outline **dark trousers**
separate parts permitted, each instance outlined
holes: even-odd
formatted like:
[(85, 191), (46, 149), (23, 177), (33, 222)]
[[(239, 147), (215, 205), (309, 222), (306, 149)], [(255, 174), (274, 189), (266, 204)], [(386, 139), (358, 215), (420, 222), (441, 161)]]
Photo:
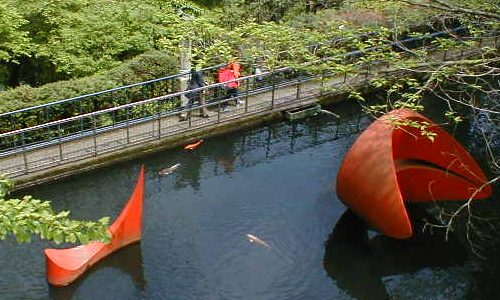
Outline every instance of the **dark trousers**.
[(237, 103), (237, 99), (234, 98), (236, 98), (238, 97), (238, 89), (236, 88), (229, 88), (225, 90), (227, 91), (226, 92), (225, 99), (233, 99), (235, 100), (227, 101), (224, 104), (224, 106), (227, 106), (230, 102), (235, 104)]

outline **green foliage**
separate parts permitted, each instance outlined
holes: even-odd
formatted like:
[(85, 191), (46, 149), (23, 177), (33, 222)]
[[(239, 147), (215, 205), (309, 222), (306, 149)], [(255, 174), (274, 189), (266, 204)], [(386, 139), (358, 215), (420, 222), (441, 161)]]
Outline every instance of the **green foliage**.
[(25, 196), (21, 199), (5, 199), (12, 184), (8, 179), (0, 178), (0, 239), (5, 239), (13, 234), (19, 243), (31, 241), (32, 235), (38, 235), (43, 239), (51, 240), (57, 243), (67, 242), (68, 243), (87, 243), (91, 241), (101, 241), (106, 243), (110, 243), (111, 237), (108, 229), (109, 223), (109, 217), (104, 217), (96, 221), (80, 221), (69, 219), (70, 214), (69, 211), (56, 212), (52, 209), (49, 201), (43, 201), (34, 199), (30, 196)]
[(411, 120), (407, 119), (403, 120), (393, 117), (388, 119), (389, 123), (396, 128), (412, 127), (417, 129), (419, 130), (421, 135), (427, 137), (429, 140), (434, 141), (434, 140), (437, 135), (437, 133), (433, 132), (432, 129), (431, 124), (425, 121), (421, 121)]
[(227, 19), (226, 25), (230, 28), (234, 28), (243, 24), (249, 21), (254, 21), (258, 23), (270, 22), (274, 22), (278, 23), (285, 20), (292, 18), (298, 15), (309, 14), (315, 13), (320, 10), (331, 8), (337, 8), (344, 0), (262, 0), (258, 1), (244, 0), (222, 0), (222, 8), (224, 15), (232, 17)]
[(5, 62), (14, 61), (21, 55), (26, 55), (28, 52), (29, 42), (28, 44), (27, 32), (22, 30), (22, 26), (28, 22), (23, 18), (14, 5), (9, 4), (11, 3), (0, 2), (0, 62), (4, 61)]
[(10, 180), (2, 176), (0, 176), (0, 198), (2, 198), (2, 199), (10, 193), (8, 192), (12, 189), (13, 185), (13, 182)]
[(387, 27), (392, 28), (397, 32), (406, 31), (410, 28), (422, 24), (426, 24), (437, 14), (425, 10), (419, 9), (397, 0), (345, 0), (341, 8), (342, 11), (348, 18), (350, 14), (354, 17), (349, 18), (354, 23), (364, 26), (372, 27), (372, 25), (378, 26), (383, 25)]
[[(0, 112), (6, 112), (45, 103), (91, 93), (125, 85), (149, 80), (177, 73), (178, 71), (176, 58), (166, 51), (150, 51), (139, 56), (119, 66), (108, 71), (99, 73), (95, 75), (73, 80), (61, 81), (44, 85), (36, 88), (28, 86), (24, 86), (6, 91), (0, 93)], [(109, 99), (101, 99), (103, 106), (109, 105), (105, 101), (113, 101)], [(133, 98), (122, 100), (129, 103)], [(133, 97), (133, 93), (128, 96)], [(65, 112), (61, 110), (61, 115)]]
[(158, 40), (162, 38), (176, 35), (176, 30), (191, 17), (200, 15), (203, 10), (188, 1), (178, 0), (162, 1), (158, 0), (136, 1), (76, 0), (45, 0), (37, 1), (15, 0), (5, 0), (0, 5), (0, 62), (18, 62), (18, 65), (12, 65), (11, 81), (26, 81), (31, 84), (40, 85), (53, 78), (74, 78), (91, 75), (120, 65), (123, 61), (134, 57), (149, 50), (156, 49)]
[(446, 117), (451, 120), (451, 121), (455, 123), (459, 123), (463, 121), (463, 119), (457, 112), (453, 111), (449, 111), (445, 112), (445, 117)]

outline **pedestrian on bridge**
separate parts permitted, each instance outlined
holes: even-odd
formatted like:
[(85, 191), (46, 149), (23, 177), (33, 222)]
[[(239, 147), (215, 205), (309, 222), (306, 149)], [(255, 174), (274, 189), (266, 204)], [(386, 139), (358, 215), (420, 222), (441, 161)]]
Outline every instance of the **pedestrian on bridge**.
[(240, 87), (240, 82), (234, 80), (241, 77), (241, 64), (234, 62), (230, 62), (228, 66), (220, 69), (218, 73), (218, 82), (221, 83), (227, 82), (223, 87), (225, 92), (224, 97), (224, 103), (221, 104), (222, 108), (226, 108), (230, 99), (234, 99), (237, 104), (238, 91), (239, 85)]
[[(208, 112), (206, 107), (204, 107), (205, 101), (203, 93), (203, 90), (199, 90), (191, 92), (185, 94), (185, 97), (188, 98), (188, 102), (186, 106), (187, 109), (191, 109), (194, 103), (198, 102), (200, 106), (203, 106), (200, 110), (201, 110), (201, 117), (209, 117)], [(190, 80), (188, 85), (187, 90), (192, 90), (204, 87), (206, 85), (204, 81), (203, 75), (201, 71), (191, 70), (190, 75)], [(189, 116), (192, 110), (188, 110), (186, 120)], [(185, 120), (184, 118), (180, 120)]]

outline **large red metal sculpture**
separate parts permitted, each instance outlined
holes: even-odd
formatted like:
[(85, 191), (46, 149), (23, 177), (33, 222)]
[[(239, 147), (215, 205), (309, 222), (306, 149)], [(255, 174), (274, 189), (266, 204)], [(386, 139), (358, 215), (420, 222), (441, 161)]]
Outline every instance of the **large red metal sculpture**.
[(88, 269), (105, 257), (117, 250), (141, 239), (143, 203), (144, 195), (144, 177), (145, 169), (142, 165), (137, 185), (133, 193), (125, 207), (117, 219), (109, 228), (112, 237), (111, 242), (107, 244), (100, 242), (92, 242), (88, 244), (66, 249), (45, 249), (47, 281), (54, 286), (64, 286), (69, 284), (75, 280), (80, 276)]
[[(412, 226), (405, 207), (405, 202), (427, 202), (432, 201), (477, 199), (489, 197), (492, 191), (482, 170), (468, 152), (448, 133), (428, 119), (409, 109), (400, 109), (393, 111), (378, 119), (360, 135), (347, 154), (337, 176), (337, 193), (340, 199), (359, 216), (387, 236), (402, 239), (411, 237), (413, 233)], [(409, 121), (426, 122), (430, 124), (429, 129), (437, 134), (434, 141), (422, 135), (419, 128), (408, 126), (393, 126), (393, 121)]]

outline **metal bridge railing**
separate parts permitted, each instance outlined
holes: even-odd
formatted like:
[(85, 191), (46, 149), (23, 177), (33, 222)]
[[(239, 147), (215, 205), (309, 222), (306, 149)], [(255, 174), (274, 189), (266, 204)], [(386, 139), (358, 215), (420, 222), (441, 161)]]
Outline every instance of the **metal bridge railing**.
[[(281, 69), (257, 75), (248, 76), (235, 80), (241, 83), (237, 97), (227, 98), (222, 96), (224, 83), (219, 83), (188, 91), (179, 92), (68, 118), (0, 134), (0, 142), (5, 150), (0, 153), (0, 172), (12, 177), (49, 168), (53, 166), (87, 158), (170, 136), (175, 134), (209, 126), (273, 109), (306, 98), (310, 98), (319, 95), (321, 75), (304, 78), (291, 78), (294, 74), (288, 69)], [(207, 100), (207, 104), (190, 108), (172, 108), (182, 95), (202, 90)], [(209, 110), (209, 118), (198, 117), (198, 111), (204, 107)], [(187, 121), (180, 121), (180, 113), (188, 113)], [(223, 108), (229, 103), (228, 109)], [(316, 88), (306, 88), (313, 85)]]
[[(119, 106), (125, 104), (144, 100), (179, 91), (180, 86), (179, 79), (185, 76), (189, 76), (189, 72), (185, 72), (165, 77), (93, 93), (56, 101), (49, 103), (0, 114), (0, 132), (5, 132), (7, 127), (9, 132), (10, 131), (50, 122), (74, 116), (81, 115), (106, 108)], [(425, 46), (426, 42), (438, 37), (454, 34), (463, 34), (468, 29), (464, 26), (460, 26), (449, 31), (442, 31), (429, 34), (422, 37), (405, 39), (400, 41), (388, 41), (386, 44), (404, 51), (408, 48), (413, 48), (421, 46)], [(216, 70), (226, 64), (221, 64), (201, 69), (206, 78), (214, 77)], [(375, 50), (376, 47), (367, 49), (352, 51), (345, 55), (356, 58), (369, 51)], [(334, 47), (338, 43), (342, 43), (351, 38), (339, 37), (329, 42), (329, 46)], [(358, 38), (375, 35), (376, 33), (362, 34)]]
[[(189, 72), (181, 73), (138, 83), (118, 87), (111, 89), (60, 100), (45, 104), (30, 107), (0, 114), (0, 127), (3, 131), (6, 128), (14, 130), (25, 128), (74, 116), (81, 115), (108, 107), (114, 107), (133, 102), (141, 101), (147, 99), (179, 91), (181, 77), (189, 76)], [(222, 64), (205, 68), (200, 70), (208, 76), (212, 76), (213, 71), (226, 64)]]

